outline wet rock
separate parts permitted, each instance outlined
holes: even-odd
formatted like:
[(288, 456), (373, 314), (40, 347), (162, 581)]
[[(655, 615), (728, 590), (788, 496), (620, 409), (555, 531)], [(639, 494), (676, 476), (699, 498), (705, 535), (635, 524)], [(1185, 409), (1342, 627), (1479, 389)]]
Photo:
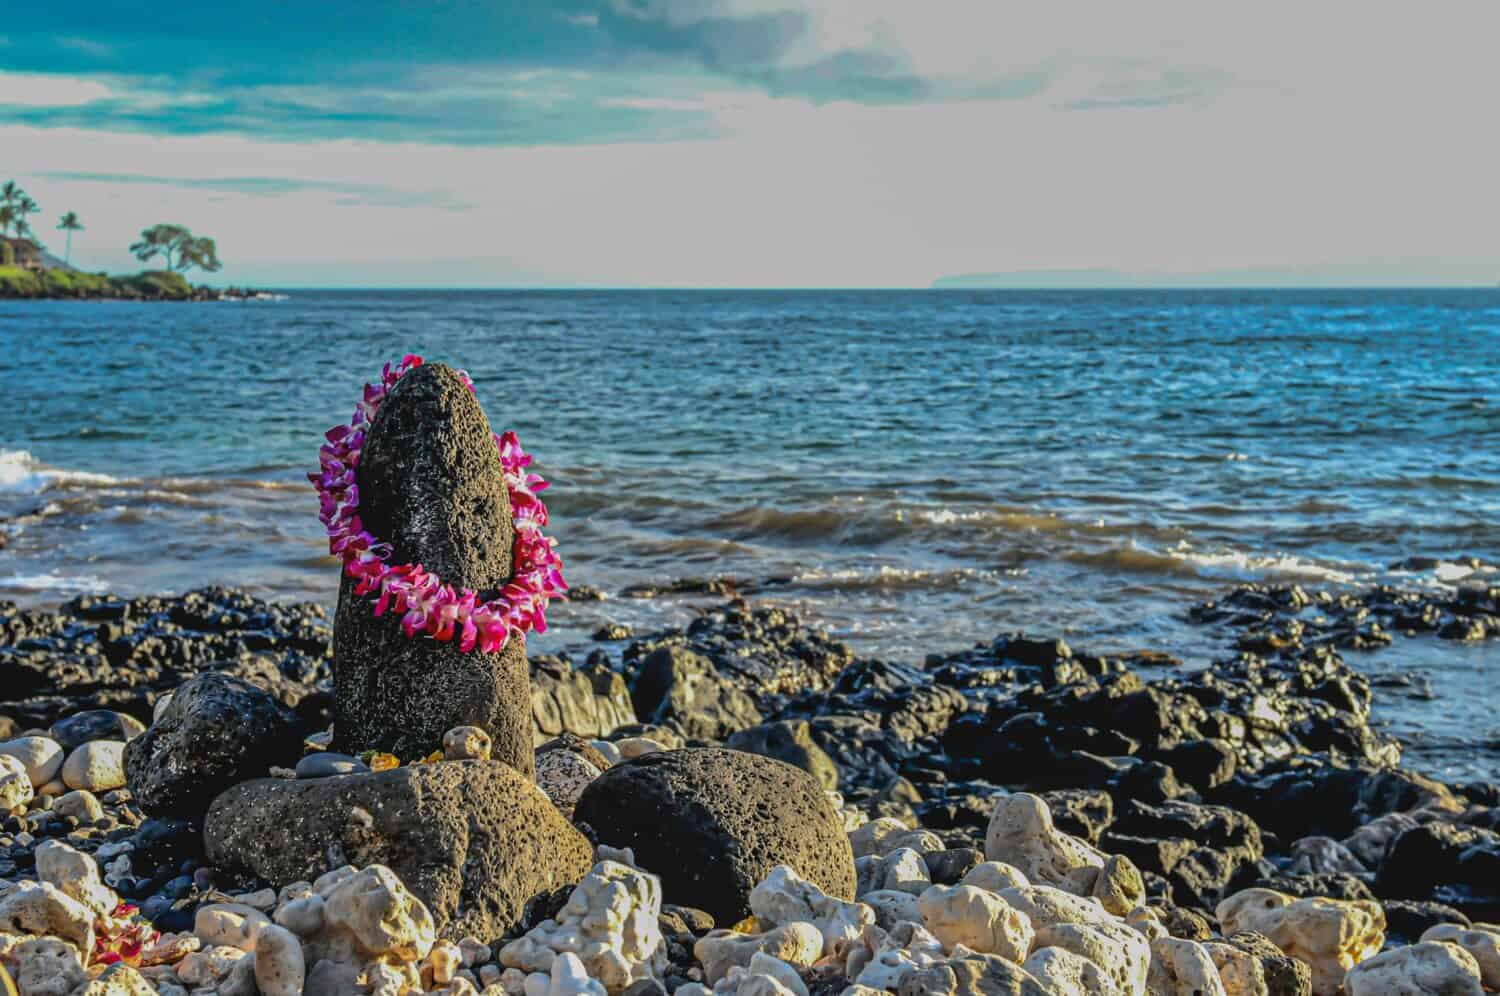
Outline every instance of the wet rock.
[[(540, 741), (567, 733), (590, 738), (605, 738), (619, 727), (637, 723), (637, 717), (624, 678), (608, 667), (591, 663), (576, 668), (566, 657), (543, 656), (531, 659), (531, 709), (536, 739)], [(577, 588), (569, 591), (570, 600), (575, 599)]]
[[(471, 588), (483, 594), (496, 591), (511, 579), (514, 532), (509, 498), (491, 428), (477, 400), (450, 367), (428, 363), (405, 374), (385, 397), (366, 435), (357, 470), (361, 518), (366, 529), (394, 548), (394, 563), (419, 563), (455, 588)], [(457, 726), (478, 725), (494, 739), (494, 757), (531, 777), (533, 740), (529, 706), (531, 700), (524, 639), (511, 639), (499, 653), (463, 652), (457, 642), (405, 637), (398, 614), (373, 615), (373, 599), (354, 595), (355, 580), (343, 576), (335, 622), (335, 749), (350, 753), (376, 748), (404, 759), (422, 758), (438, 748), (444, 732)]]
[(752, 699), (732, 682), (720, 676), (710, 660), (680, 645), (657, 649), (643, 659), (631, 687), (631, 695), (636, 714), (645, 722), (672, 726), (690, 740), (723, 740), (731, 734), (760, 723), (761, 717)]
[(1482, 829), (1461, 827), (1447, 822), (1436, 821), (1408, 828), (1391, 843), (1377, 873), (1376, 890), (1380, 895), (1398, 898), (1435, 899), (1483, 917), (1500, 911), (1500, 834)]
[(731, 750), (701, 748), (652, 753), (609, 769), (585, 789), (575, 808), (575, 820), (592, 828), (601, 844), (632, 849), (640, 866), (661, 876), (666, 899), (704, 910), (720, 923), (734, 923), (749, 913), (750, 891), (777, 865), (787, 865), (831, 896), (852, 900), (855, 887), (853, 857), (843, 827), (819, 784), (803, 770), (774, 760)]
[(297, 777), (303, 779), (329, 777), (339, 775), (369, 772), (370, 767), (354, 756), (333, 752), (316, 752), (307, 755), (298, 760), (294, 770)]
[(830, 757), (813, 740), (809, 724), (805, 721), (792, 720), (767, 723), (734, 733), (725, 741), (728, 747), (777, 759), (796, 766), (810, 773), (827, 789), (838, 788), (839, 770)]
[(52, 724), (48, 731), (48, 736), (61, 745), (65, 751), (70, 751), (90, 741), (99, 740), (113, 740), (126, 741), (144, 731), (141, 723), (133, 717), (110, 710), (86, 710), (65, 717)]
[(212, 672), (191, 679), (176, 690), (169, 703), (147, 732), (124, 746), (125, 767), (132, 794), (144, 810), (155, 815), (199, 819), (215, 796), (237, 783), (266, 774), (272, 766), (294, 767), (302, 750), (295, 717), (267, 693), (243, 680)]
[(567, 824), (542, 792), (506, 765), (497, 762), (459, 761), (405, 767), (384, 772), (311, 780), (257, 780), (234, 787), (214, 801), (203, 830), (209, 857), (216, 867), (247, 870), (277, 885), (314, 878), (338, 864), (381, 865), (391, 868), (430, 909), (442, 937), (497, 936), (523, 921), (529, 903), (577, 883), (590, 868), (592, 850), (585, 839)]

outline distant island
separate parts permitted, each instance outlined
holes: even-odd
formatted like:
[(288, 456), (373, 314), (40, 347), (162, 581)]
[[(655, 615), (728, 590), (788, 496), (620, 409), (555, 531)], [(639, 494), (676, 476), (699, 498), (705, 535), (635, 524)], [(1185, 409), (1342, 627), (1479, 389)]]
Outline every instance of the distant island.
[(13, 179), (0, 186), (0, 299), (78, 299), (156, 301), (203, 301), (268, 299), (274, 295), (247, 290), (193, 286), (184, 274), (193, 267), (211, 273), (221, 268), (214, 239), (194, 235), (186, 226), (160, 223), (142, 231), (140, 239), (128, 248), (144, 264), (160, 258), (166, 267), (122, 276), (86, 272), (71, 265), (72, 235), (85, 230), (75, 211), (64, 213), (56, 227), (67, 235), (64, 258), (51, 254), (36, 236), (28, 219), (42, 210)]
[(943, 276), (933, 281), (930, 288), (942, 290), (979, 289), (1038, 290), (1219, 289), (1273, 288), (1290, 289), (1486, 286), (1491, 282), (1476, 273), (1472, 284), (1455, 283), (1450, 280), (1434, 280), (1416, 264), (1350, 264), (1330, 263), (1293, 269), (1275, 266), (1257, 266), (1198, 272), (1143, 271), (1133, 272), (1108, 268), (1083, 268), (972, 273)]

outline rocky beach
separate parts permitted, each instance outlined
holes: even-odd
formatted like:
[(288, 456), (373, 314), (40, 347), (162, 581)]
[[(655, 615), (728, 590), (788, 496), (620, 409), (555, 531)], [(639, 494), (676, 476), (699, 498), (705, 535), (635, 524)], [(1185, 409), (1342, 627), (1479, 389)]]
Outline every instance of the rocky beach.
[[(379, 616), (346, 576), (336, 611), (212, 587), (173, 597), (76, 596), (55, 610), (6, 605), (0, 620), (0, 805), (0, 960), (22, 996), (484, 993), (488, 996), (874, 996), (1073, 996), (1432, 996), (1500, 991), (1500, 783), (1440, 780), (1405, 766), (1360, 660), (1388, 645), (1486, 641), (1500, 635), (1500, 587), (1475, 579), (1447, 591), (1242, 584), (1183, 612), (1226, 640), (1209, 667), (1187, 667), (1163, 651), (1092, 653), (1054, 637), (1004, 633), (965, 650), (892, 661), (861, 653), (773, 598), (705, 585), (688, 623), (635, 632), (623, 622), (600, 627), (587, 654), (529, 654), (521, 636), (490, 650), (405, 630), (397, 612)], [(361, 515), (401, 552), (463, 588), (491, 588), (512, 574), (511, 537), (526, 528), (502, 484), (485, 415), (448, 369), (431, 365), (395, 385), (373, 421), (358, 470)], [(628, 592), (576, 587), (571, 594), (608, 616)]]

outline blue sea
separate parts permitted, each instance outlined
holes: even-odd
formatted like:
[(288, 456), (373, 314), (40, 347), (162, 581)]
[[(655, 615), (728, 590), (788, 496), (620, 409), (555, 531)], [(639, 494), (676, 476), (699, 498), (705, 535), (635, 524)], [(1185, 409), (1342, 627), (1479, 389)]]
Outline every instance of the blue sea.
[[(1500, 291), (1215, 291), (1113, 292), (291, 292), (277, 301), (172, 305), (107, 302), (0, 302), (0, 377), (6, 401), (0, 433), (0, 598), (51, 605), (84, 591), (174, 592), (209, 583), (237, 584), (275, 598), (334, 602), (337, 566), (324, 555), (314, 496), (305, 482), (324, 429), (347, 418), (362, 386), (384, 362), (411, 351), (469, 369), (495, 429), (514, 428), (539, 458), (569, 580), (617, 594), (629, 585), (716, 576), (804, 613), (865, 654), (910, 661), (1016, 630), (1058, 636), (1091, 651), (1161, 649), (1197, 666), (1232, 654), (1226, 633), (1188, 623), (1186, 609), (1242, 580), (1445, 588), (1487, 574), (1462, 560), (1500, 561)], [(1432, 768), (1495, 774), (1500, 762), (1466, 760), (1473, 746), (1500, 748), (1500, 640), (1469, 646), (1416, 637), (1353, 660), (1373, 672), (1422, 672), (1439, 694), (1433, 702), (1388, 701), (1380, 714)], [(607, 620), (645, 629), (690, 618), (702, 595), (563, 605), (532, 652), (587, 648), (588, 634)]]

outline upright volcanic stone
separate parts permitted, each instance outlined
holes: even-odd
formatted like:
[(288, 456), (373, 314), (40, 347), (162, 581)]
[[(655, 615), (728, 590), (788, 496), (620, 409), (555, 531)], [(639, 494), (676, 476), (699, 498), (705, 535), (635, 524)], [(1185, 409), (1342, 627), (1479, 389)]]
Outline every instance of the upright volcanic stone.
[[(455, 588), (469, 587), (488, 599), (510, 580), (515, 533), (508, 491), (490, 426), (476, 398), (451, 368), (434, 362), (411, 369), (389, 390), (367, 433), (356, 470), (360, 516), (366, 529), (393, 548), (394, 561), (417, 563)], [(440, 642), (422, 634), (408, 639), (396, 611), (375, 617), (373, 597), (356, 596), (354, 578), (343, 576), (334, 631), (335, 749), (350, 753), (376, 748), (410, 761), (440, 748), (444, 732), (459, 725), (481, 726), (493, 739), (493, 755), (530, 778), (534, 772), (528, 670), (523, 639), (513, 636), (501, 652), (462, 651), (457, 641)]]

